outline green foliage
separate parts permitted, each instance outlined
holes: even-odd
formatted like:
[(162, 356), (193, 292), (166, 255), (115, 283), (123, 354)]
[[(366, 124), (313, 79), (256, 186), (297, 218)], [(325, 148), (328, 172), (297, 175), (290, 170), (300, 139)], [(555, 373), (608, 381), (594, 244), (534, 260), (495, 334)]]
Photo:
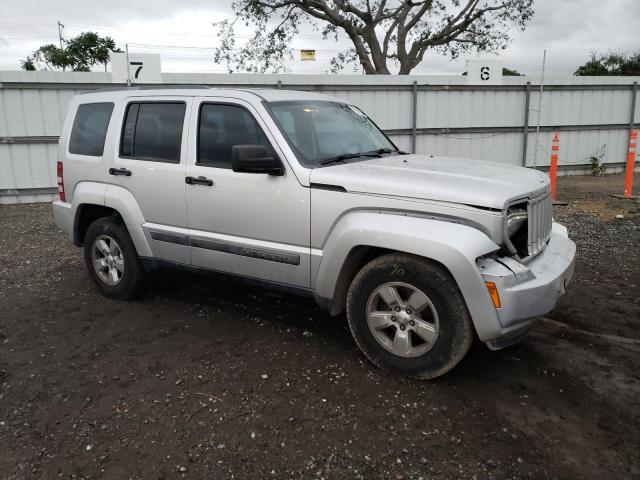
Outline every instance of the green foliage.
[[(494, 52), (507, 48), (513, 26), (523, 30), (533, 14), (533, 0), (396, 0), (392, 2), (384, 0), (234, 0), (232, 5), (235, 15), (233, 19), (216, 23), (219, 41), (214, 58), (216, 62), (226, 64), (229, 71), (270, 72), (287, 71), (286, 60), (292, 57), (292, 44), (295, 36), (304, 25), (310, 25), (325, 39), (346, 36), (352, 44), (351, 48), (338, 52), (330, 61), (330, 70), (335, 73), (350, 64), (370, 74), (389, 74), (394, 66), (402, 74), (407, 74), (421, 62), (427, 52), (439, 52), (455, 58), (461, 54), (469, 52)], [(236, 45), (234, 28), (237, 22), (254, 28), (255, 33), (249, 41), (240, 47)]]
[[(60, 69), (64, 70), (71, 66), (71, 59), (65, 54), (64, 50), (62, 50), (57, 46), (53, 44), (46, 44), (34, 51), (31, 58), (33, 62), (41, 67), (41, 69), (49, 70)], [(42, 68), (43, 64), (45, 68)]]
[(605, 165), (600, 163), (600, 159), (596, 156), (592, 156), (590, 159), (590, 172), (592, 176), (601, 176), (605, 175), (606, 171), (606, 169)]
[(31, 57), (27, 57), (26, 59), (21, 61), (20, 64), (22, 70), (29, 71), (35, 71), (36, 69), (33, 58)]
[(503, 67), (502, 71), (502, 75), (505, 76), (521, 76), (523, 75), (514, 69), (512, 69), (505, 67)]
[(71, 64), (74, 71), (90, 71), (91, 67), (98, 64), (104, 65), (105, 69), (110, 59), (110, 52), (122, 52), (115, 45), (115, 41), (109, 37), (100, 37), (96, 32), (84, 32), (76, 37), (68, 41), (65, 48), (65, 52), (71, 60)]
[(115, 41), (109, 37), (100, 37), (96, 32), (84, 32), (69, 40), (63, 40), (63, 49), (53, 44), (47, 44), (40, 47), (30, 56), (21, 62), (21, 68), (25, 70), (36, 70), (36, 65), (45, 70), (71, 69), (73, 71), (90, 71), (95, 65), (104, 65), (105, 71), (112, 52), (119, 52), (123, 51), (115, 46)]
[(589, 60), (575, 71), (573, 75), (580, 76), (636, 76), (640, 75), (640, 50), (637, 50), (630, 54), (611, 52), (604, 54), (600, 54), (596, 51), (592, 52)]

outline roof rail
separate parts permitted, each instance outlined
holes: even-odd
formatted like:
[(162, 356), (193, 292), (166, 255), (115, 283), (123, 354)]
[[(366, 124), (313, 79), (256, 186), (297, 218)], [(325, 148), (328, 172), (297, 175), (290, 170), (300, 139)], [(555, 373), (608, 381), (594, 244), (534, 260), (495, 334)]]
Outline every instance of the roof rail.
[(134, 86), (128, 87), (124, 86), (120, 87), (115, 87), (99, 88), (80, 92), (79, 95), (86, 94), (105, 92), (127, 91), (150, 90), (179, 89), (210, 89), (211, 87), (204, 85), (187, 84), (183, 85), (177, 84), (167, 84), (169, 85), (160, 84), (158, 85), (154, 85)]

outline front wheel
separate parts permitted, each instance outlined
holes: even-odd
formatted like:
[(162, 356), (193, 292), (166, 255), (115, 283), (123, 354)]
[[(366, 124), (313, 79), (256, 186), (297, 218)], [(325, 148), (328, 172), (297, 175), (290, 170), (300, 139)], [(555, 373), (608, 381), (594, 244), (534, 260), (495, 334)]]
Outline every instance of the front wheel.
[(347, 316), (351, 332), (358, 346), (368, 359), (380, 368), (425, 379), (438, 377), (453, 368), (464, 356), (472, 343), (474, 334), (470, 316), (456, 283), (446, 269), (436, 263), (420, 257), (404, 254), (387, 254), (373, 260), (358, 273), (352, 282), (347, 297)]
[(126, 299), (136, 297), (143, 290), (144, 271), (132, 240), (124, 224), (116, 217), (105, 217), (96, 220), (89, 226), (85, 235), (83, 248), (85, 265), (91, 278), (105, 296), (117, 299)]

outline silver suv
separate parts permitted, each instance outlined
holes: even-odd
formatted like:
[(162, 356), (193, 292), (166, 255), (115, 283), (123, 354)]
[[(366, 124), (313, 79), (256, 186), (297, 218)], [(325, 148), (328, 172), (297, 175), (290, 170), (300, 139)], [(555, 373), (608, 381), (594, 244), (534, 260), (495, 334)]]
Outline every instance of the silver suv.
[(357, 106), (324, 95), (280, 90), (219, 90), (204, 88), (132, 89), (82, 94), (71, 101), (61, 136), (57, 166), (60, 201), (53, 202), (56, 222), (83, 251), (88, 273), (104, 295), (121, 300), (140, 294), (146, 275), (162, 266), (187, 266), (247, 280), (315, 298), (319, 306), (336, 316), (345, 310), (352, 336), (363, 353), (378, 367), (422, 378), (432, 378), (447, 372), (462, 359), (476, 336), (494, 350), (521, 340), (537, 319), (553, 309), (573, 274), (575, 247), (563, 226), (553, 222), (548, 178), (538, 171), (492, 163), (402, 152)]

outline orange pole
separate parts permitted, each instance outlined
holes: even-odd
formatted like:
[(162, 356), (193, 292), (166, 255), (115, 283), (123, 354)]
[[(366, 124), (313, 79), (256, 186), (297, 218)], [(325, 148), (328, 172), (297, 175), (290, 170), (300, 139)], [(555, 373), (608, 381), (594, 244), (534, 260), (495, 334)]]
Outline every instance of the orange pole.
[(551, 150), (550, 167), (549, 173), (551, 186), (551, 190), (552, 200), (556, 200), (556, 182), (558, 161), (559, 141), (559, 137), (557, 132), (554, 133)]
[(632, 190), (636, 150), (637, 138), (638, 134), (637, 130), (632, 130), (630, 134), (627, 160), (626, 167), (626, 171), (624, 193), (624, 197), (629, 198), (632, 196)]

